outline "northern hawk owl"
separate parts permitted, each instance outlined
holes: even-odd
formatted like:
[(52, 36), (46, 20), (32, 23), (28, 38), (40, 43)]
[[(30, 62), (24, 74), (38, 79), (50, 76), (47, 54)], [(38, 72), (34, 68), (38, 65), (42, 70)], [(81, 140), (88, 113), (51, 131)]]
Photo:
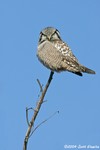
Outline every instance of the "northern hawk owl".
[(40, 36), (38, 44), (38, 49), (37, 54), (38, 58), (42, 64), (48, 68), (52, 71), (55, 72), (53, 71), (59, 72), (64, 71), (68, 71), (76, 74), (82, 76), (82, 72), (91, 74), (95, 74), (95, 71), (92, 70), (80, 64), (76, 57), (74, 55), (69, 47), (66, 43), (62, 41), (59, 31), (56, 29), (51, 27), (47, 27), (40, 32)]

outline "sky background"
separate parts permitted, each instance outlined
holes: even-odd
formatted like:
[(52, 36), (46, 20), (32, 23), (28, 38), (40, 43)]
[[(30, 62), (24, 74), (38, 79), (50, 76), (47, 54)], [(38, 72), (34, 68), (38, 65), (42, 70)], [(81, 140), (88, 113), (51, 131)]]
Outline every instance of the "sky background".
[[(57, 114), (37, 129), (33, 136), (29, 139), (28, 150), (38, 149), (47, 150), (64, 150), (64, 145), (96, 145), (100, 146), (100, 0), (52, 0), (48, 1), (44, 0), (40, 1), (41, 0), (1, 0), (0, 3), (0, 149), (5, 150), (21, 150), (23, 146), (23, 142), (27, 128), (25, 112), (26, 107), (31, 107), (35, 108), (38, 99), (39, 89), (36, 79), (38, 78), (44, 86), (45, 85), (49, 76), (50, 71), (39, 62), (36, 55), (38, 40), (40, 31), (47, 26), (51, 26), (56, 28), (60, 31), (62, 39), (66, 41), (79, 61), (86, 66), (96, 71), (96, 75), (83, 74), (83, 78), (68, 72), (59, 73), (55, 73), (51, 84), (45, 98), (48, 101), (44, 103), (36, 120), (35, 125), (36, 126), (55, 112), (59, 110), (59, 114)], [(31, 110), (29, 116), (30, 119), (33, 113)]]

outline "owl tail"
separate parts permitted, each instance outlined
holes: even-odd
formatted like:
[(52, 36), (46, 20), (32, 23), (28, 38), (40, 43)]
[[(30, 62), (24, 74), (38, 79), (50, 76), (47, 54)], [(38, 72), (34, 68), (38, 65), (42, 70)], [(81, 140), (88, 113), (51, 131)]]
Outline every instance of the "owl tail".
[(92, 70), (84, 66), (81, 66), (81, 71), (85, 73), (94, 74), (95, 74), (95, 71)]

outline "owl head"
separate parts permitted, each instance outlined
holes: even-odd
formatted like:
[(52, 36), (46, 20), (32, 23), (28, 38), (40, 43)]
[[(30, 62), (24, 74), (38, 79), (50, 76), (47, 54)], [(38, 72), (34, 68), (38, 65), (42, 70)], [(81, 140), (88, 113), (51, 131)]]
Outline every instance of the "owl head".
[(45, 41), (52, 41), (50, 42), (57, 40), (61, 40), (60, 33), (58, 30), (52, 27), (47, 27), (43, 29), (40, 33), (39, 44), (43, 43)]

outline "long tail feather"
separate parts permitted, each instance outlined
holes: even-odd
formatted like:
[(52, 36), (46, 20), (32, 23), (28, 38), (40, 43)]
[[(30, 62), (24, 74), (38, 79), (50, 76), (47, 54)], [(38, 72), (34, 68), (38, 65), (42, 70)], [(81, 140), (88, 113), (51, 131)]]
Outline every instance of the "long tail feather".
[(84, 66), (81, 66), (81, 68), (82, 72), (91, 74), (95, 74), (95, 71), (92, 70)]

